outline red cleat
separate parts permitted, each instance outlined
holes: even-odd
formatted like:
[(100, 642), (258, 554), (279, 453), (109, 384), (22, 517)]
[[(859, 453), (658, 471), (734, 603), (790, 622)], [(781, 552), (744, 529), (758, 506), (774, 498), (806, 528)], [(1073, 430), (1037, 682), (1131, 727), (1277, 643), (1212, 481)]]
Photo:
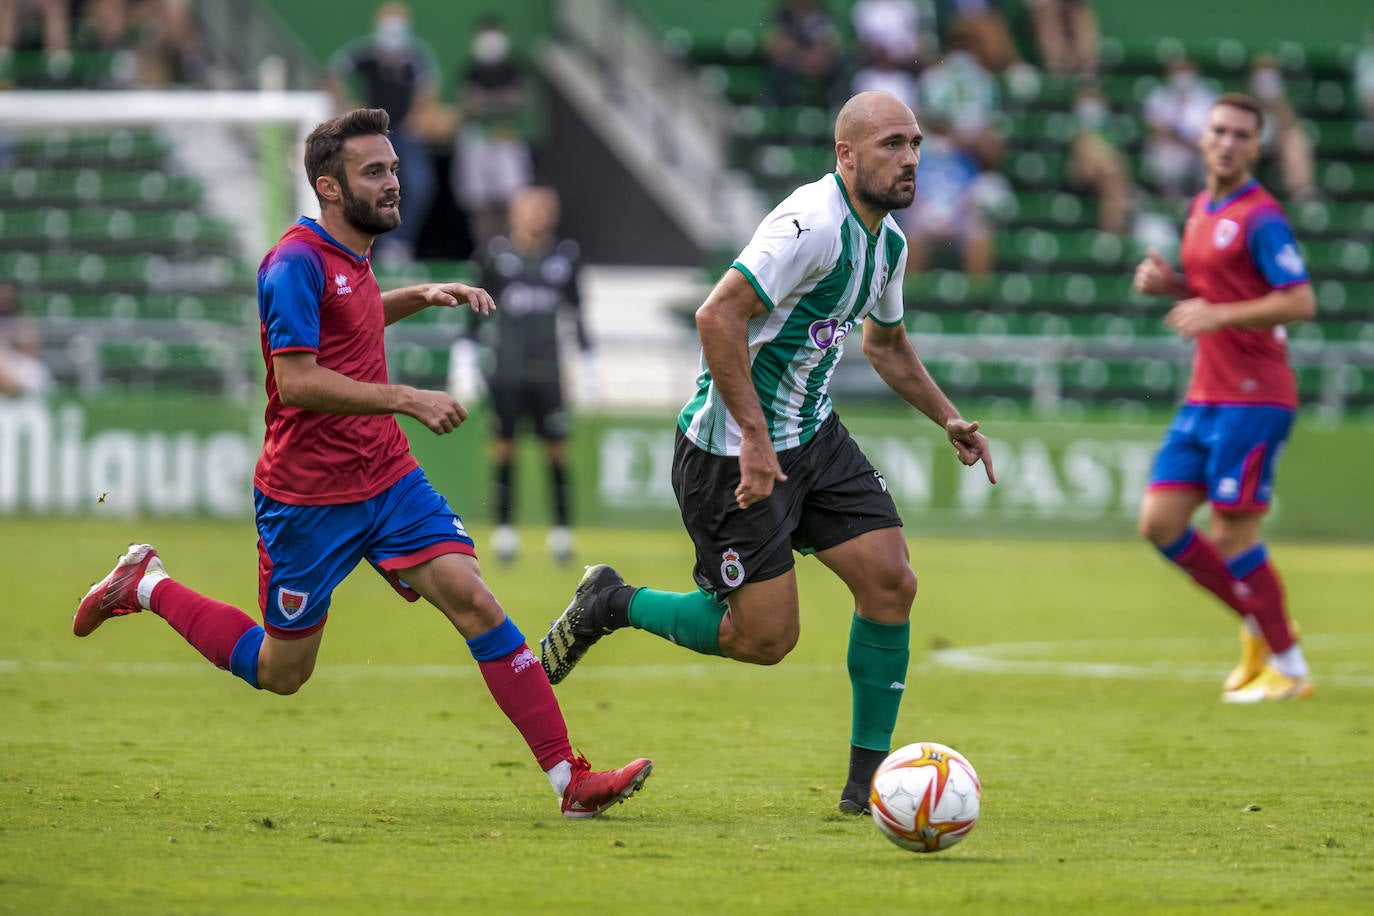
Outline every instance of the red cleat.
[(585, 818), (597, 816), (608, 808), (625, 800), (638, 791), (652, 772), (652, 761), (640, 758), (617, 770), (600, 772), (592, 771), (586, 758), (579, 754), (574, 760), (572, 778), (564, 793), (561, 806), (563, 816), (569, 818)]
[(144, 575), (149, 571), (162, 572), (163, 568), (154, 547), (146, 544), (131, 544), (128, 550), (104, 579), (92, 586), (80, 603), (73, 622), (73, 633), (79, 637), (87, 636), (110, 618), (139, 612), (143, 609), (138, 600), (137, 589)]

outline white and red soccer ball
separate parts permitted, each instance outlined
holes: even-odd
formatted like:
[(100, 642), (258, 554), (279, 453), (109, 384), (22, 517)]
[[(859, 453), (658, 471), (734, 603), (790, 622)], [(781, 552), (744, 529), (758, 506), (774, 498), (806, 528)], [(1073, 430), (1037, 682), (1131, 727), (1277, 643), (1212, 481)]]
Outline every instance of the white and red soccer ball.
[(871, 815), (882, 833), (895, 844), (911, 851), (925, 853), (938, 851), (957, 844), (972, 830), (979, 816), (981, 803), (981, 784), (974, 768), (958, 751), (936, 742), (917, 742), (898, 749), (890, 754), (877, 769), (872, 782), (870, 800)]

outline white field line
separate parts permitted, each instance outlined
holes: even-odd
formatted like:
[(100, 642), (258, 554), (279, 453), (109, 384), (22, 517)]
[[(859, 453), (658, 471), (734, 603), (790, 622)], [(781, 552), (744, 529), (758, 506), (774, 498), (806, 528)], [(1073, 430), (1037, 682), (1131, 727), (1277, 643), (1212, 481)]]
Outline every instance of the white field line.
[[(934, 650), (912, 665), (912, 675), (940, 668), (975, 673), (1132, 680), (1169, 680), (1208, 683), (1223, 675), (1230, 662), (1230, 645), (1213, 638), (1129, 639), (1125, 638), (1008, 643)], [(0, 676), (90, 675), (114, 677), (181, 677), (216, 674), (205, 662), (0, 659)], [(480, 676), (475, 663), (447, 664), (321, 664), (316, 679), (465, 680)], [(722, 679), (749, 673), (751, 669), (714, 661), (706, 664), (590, 665), (579, 669), (577, 681), (621, 681), (630, 678)], [(1360, 652), (1360, 660), (1318, 662), (1314, 675), (1319, 683), (1343, 687), (1374, 688), (1374, 653)], [(1315, 634), (1303, 638), (1303, 647), (1320, 652), (1374, 649), (1374, 634)], [(843, 676), (843, 664), (782, 663), (768, 677), (812, 677), (828, 674)], [(1200, 651), (1217, 652), (1217, 662), (1174, 661), (1181, 653), (1195, 658)], [(1133, 664), (1082, 660), (1098, 656), (1120, 657), (1130, 654), (1142, 660)]]

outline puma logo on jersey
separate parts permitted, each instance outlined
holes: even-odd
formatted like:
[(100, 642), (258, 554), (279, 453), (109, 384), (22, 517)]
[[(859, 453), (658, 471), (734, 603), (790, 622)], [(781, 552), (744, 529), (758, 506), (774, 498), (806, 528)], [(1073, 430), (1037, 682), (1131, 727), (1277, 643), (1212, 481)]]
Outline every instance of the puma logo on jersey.
[(797, 219), (793, 219), (792, 222), (796, 228), (797, 232), (796, 238), (800, 238), (802, 232), (811, 231), (809, 227), (802, 227)]

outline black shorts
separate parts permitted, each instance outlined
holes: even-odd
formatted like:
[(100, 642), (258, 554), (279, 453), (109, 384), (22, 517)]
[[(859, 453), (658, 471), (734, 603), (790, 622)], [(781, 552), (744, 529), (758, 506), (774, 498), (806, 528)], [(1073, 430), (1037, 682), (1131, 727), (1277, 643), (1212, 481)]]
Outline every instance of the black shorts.
[(769, 497), (741, 511), (733, 494), (740, 481), (738, 457), (712, 455), (689, 441), (679, 430), (676, 437), (672, 481), (686, 529), (696, 548), (695, 581), (701, 588), (721, 599), (749, 581), (763, 581), (782, 575), (794, 566), (793, 550), (807, 554), (826, 550), (873, 530), (901, 526), (901, 520), (881, 474), (872, 465), (833, 413), (808, 443), (778, 453), (779, 464), (789, 480), (776, 483)]
[(567, 437), (569, 420), (563, 402), (561, 386), (558, 380), (543, 380), (510, 379), (497, 376), (488, 381), (496, 435), (503, 439), (514, 439), (522, 420), (532, 425), (537, 436), (545, 441), (561, 441)]

